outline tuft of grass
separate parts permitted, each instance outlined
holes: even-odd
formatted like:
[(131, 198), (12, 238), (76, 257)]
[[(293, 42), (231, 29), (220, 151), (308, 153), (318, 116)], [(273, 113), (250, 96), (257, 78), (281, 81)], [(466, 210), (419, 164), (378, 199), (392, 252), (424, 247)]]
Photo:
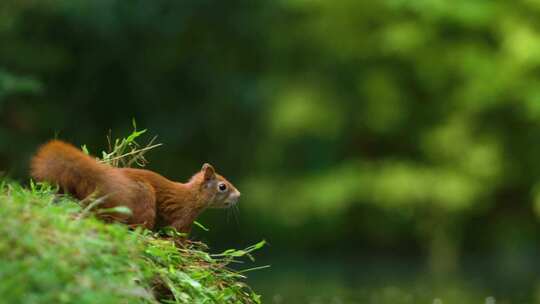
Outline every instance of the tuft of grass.
[[(146, 133), (147, 129), (137, 130), (137, 126), (135, 120), (132, 121), (133, 129), (131, 134), (123, 138), (112, 139), (112, 135), (110, 133), (107, 137), (108, 145), (108, 151), (102, 151), (100, 161), (108, 164), (114, 167), (131, 167), (135, 165), (141, 167), (147, 166), (148, 162), (145, 157), (146, 152), (163, 145), (160, 143), (155, 143), (157, 136), (154, 136), (147, 144), (143, 146), (136, 141), (142, 135)], [(83, 144), (81, 148), (85, 154), (90, 154), (87, 146)]]
[[(162, 297), (164, 303), (193, 303), (196, 298), (205, 299), (200, 303), (260, 303), (260, 296), (255, 293), (242, 281), (246, 277), (239, 272), (231, 270), (227, 267), (230, 263), (237, 262), (236, 258), (249, 255), (249, 248), (240, 255), (234, 255), (230, 252), (214, 255), (208, 254), (208, 248), (203, 242), (181, 241), (177, 232), (172, 229), (163, 231), (167, 237), (153, 238), (151, 242), (147, 243), (146, 251), (153, 269), (159, 269), (161, 287), (165, 287)], [(266, 243), (263, 241), (253, 246), (260, 248)]]
[[(261, 303), (261, 298), (244, 281), (243, 271), (234, 271), (227, 266), (245, 257), (252, 259), (252, 252), (265, 246), (264, 240), (243, 250), (229, 250), (216, 254), (210, 254), (204, 243), (185, 240), (175, 229), (169, 228), (154, 232), (139, 228), (132, 230), (121, 224), (107, 224), (97, 219), (77, 201), (65, 195), (57, 195), (57, 188), (43, 183), (30, 182), (29, 189), (17, 183), (0, 179), (0, 236), (0, 298), (7, 303)], [(137, 136), (115, 142), (113, 151), (107, 153), (107, 162), (118, 165), (131, 163), (125, 157), (141, 160), (141, 149), (125, 143), (133, 142), (141, 133), (135, 130)], [(117, 163), (113, 163), (117, 156), (125, 155)]]

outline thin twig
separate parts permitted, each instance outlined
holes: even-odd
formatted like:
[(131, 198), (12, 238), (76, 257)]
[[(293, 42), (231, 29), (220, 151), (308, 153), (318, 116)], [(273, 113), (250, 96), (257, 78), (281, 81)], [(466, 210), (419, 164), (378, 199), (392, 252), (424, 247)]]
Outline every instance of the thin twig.
[(263, 269), (269, 268), (272, 266), (270, 265), (263, 265), (265, 266), (260, 266), (246, 269), (242, 270), (236, 271), (236, 273), (243, 273), (251, 271)]
[[(134, 162), (138, 164), (139, 166), (144, 167), (148, 162), (144, 157), (144, 155), (148, 150), (163, 145), (161, 144), (152, 145), (157, 138), (157, 136), (154, 136), (147, 145), (146, 147), (138, 150), (136, 150), (140, 153), (134, 157), (127, 163), (127, 167), (131, 167), (131, 166)], [(137, 163), (140, 159), (141, 163)]]
[(127, 153), (110, 159), (106, 161), (105, 160), (101, 160), (100, 162), (105, 163), (115, 161), (123, 158), (127, 156), (139, 153), (142, 151), (144, 152), (149, 150), (163, 145), (164, 144), (160, 143), (158, 144), (157, 144), (143, 148), (139, 150), (135, 150)]
[[(82, 218), (86, 217), (88, 213), (90, 213), (91, 210), (100, 204), (102, 204), (109, 195), (105, 195), (94, 200), (87, 205), (81, 212), (77, 218), (79, 219)], [(93, 195), (90, 195), (88, 199), (88, 200), (90, 200)], [(83, 203), (86, 199), (85, 199), (80, 202)]]

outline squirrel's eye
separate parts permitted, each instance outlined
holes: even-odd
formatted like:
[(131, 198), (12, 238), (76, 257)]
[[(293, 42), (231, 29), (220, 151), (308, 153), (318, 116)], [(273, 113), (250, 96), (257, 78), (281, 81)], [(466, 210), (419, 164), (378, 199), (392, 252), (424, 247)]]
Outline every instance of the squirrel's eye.
[(227, 185), (225, 183), (221, 183), (218, 185), (218, 189), (222, 192), (226, 191), (227, 189)]

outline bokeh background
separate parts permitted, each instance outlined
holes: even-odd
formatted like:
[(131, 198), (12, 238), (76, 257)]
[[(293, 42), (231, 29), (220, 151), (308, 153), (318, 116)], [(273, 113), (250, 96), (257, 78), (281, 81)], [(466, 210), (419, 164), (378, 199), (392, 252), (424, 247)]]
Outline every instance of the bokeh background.
[(185, 180), (208, 161), (243, 191), (239, 216), (223, 210), (210, 210), (200, 219), (211, 231), (195, 230), (194, 238), (207, 241), (214, 251), (247, 246), (265, 238), (271, 245), (256, 254), (257, 260), (239, 268), (271, 264), (272, 268), (248, 273), (248, 282), (271, 303), (540, 303), (539, 247), (540, 182), (540, 2), (535, 0), (508, 1), (482, 0), (380, 0), (173, 1), (111, 0), (76, 1), (58, 0), (1, 0), (0, 5), (0, 172), (26, 182), (29, 157), (39, 144), (55, 136), (87, 147), (96, 154), (106, 148), (109, 129), (116, 138), (130, 133), (132, 118), (151, 135), (157, 135), (164, 146), (148, 154), (149, 167), (172, 179)]

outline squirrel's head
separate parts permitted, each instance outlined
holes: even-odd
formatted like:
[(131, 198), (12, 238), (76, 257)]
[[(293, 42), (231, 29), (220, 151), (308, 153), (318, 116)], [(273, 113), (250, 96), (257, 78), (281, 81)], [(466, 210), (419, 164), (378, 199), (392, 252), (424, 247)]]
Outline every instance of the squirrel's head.
[(222, 176), (216, 173), (212, 165), (204, 163), (200, 171), (194, 177), (200, 184), (200, 190), (202, 194), (207, 202), (207, 207), (214, 208), (227, 208), (233, 206), (239, 202), (240, 192), (234, 187), (235, 186)]

